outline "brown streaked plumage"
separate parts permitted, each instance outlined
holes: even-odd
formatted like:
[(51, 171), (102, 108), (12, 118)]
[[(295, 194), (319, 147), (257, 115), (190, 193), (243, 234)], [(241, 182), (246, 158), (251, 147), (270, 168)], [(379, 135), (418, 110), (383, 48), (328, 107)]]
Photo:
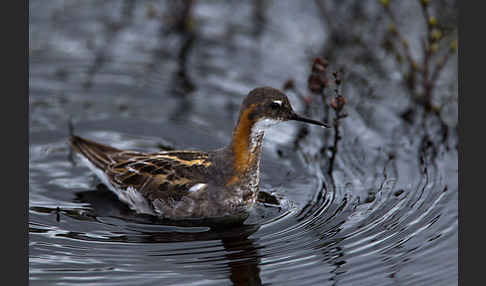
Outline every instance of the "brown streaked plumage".
[(292, 120), (305, 122), (327, 127), (324, 123), (305, 118), (295, 114), (286, 96), (278, 90), (270, 87), (253, 89), (243, 101), (237, 123), (233, 132), (231, 144), (227, 147), (207, 152), (195, 151), (173, 151), (149, 153), (122, 150), (101, 144), (76, 136), (71, 136), (70, 141), (74, 150), (78, 152), (88, 165), (118, 197), (136, 211), (142, 213), (148, 213), (174, 219), (218, 217), (245, 212), (254, 205), (258, 193), (259, 171), (263, 137), (265, 129), (278, 122)]

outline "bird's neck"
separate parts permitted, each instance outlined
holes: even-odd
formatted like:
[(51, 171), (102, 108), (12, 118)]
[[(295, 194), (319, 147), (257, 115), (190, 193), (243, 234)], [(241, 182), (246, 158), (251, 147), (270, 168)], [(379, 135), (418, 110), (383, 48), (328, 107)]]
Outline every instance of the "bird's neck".
[(245, 177), (254, 175), (258, 177), (259, 167), (262, 149), (262, 143), (264, 135), (264, 131), (263, 128), (259, 128), (259, 124), (254, 120), (250, 116), (252, 109), (247, 109), (241, 113), (232, 135), (232, 140), (229, 148), (233, 156), (233, 163), (234, 177), (230, 180), (229, 184), (236, 183)]

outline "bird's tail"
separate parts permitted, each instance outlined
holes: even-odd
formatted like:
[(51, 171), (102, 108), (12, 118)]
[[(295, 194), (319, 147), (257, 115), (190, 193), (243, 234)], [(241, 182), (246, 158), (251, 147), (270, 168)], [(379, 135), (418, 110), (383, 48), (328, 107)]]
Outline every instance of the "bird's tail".
[(78, 136), (72, 135), (70, 138), (70, 142), (73, 149), (78, 152), (91, 162), (95, 166), (100, 169), (104, 169), (110, 164), (114, 162), (111, 156), (122, 151), (121, 150), (85, 139)]

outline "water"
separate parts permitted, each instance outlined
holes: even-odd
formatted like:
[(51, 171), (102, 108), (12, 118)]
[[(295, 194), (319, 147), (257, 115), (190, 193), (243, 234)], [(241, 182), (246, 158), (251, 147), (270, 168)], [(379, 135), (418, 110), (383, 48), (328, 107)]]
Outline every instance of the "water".
[[(363, 32), (379, 27), (381, 11), (377, 1), (363, 1), (359, 4), (332, 4), (334, 18), (324, 18), (314, 1), (196, 1), (190, 22), (178, 22), (176, 15), (185, 11), (174, 2), (128, 1), (31, 1), (29, 17), (30, 160), (29, 165), (29, 274), (32, 285), (228, 285), (457, 285), (458, 202), (457, 101), (449, 100), (457, 96), (457, 66), (453, 60), (446, 65), (436, 90), (436, 101), (445, 102), (441, 111), (443, 126), (437, 116), (422, 117), (419, 106), (412, 123), (407, 123), (402, 115), (414, 102), (401, 84), (399, 71), (390, 58), (377, 47), (368, 57), (376, 57), (384, 65), (379, 68), (365, 62), (362, 50), (346, 42), (338, 49), (331, 44), (332, 25), (343, 25), (332, 21), (338, 19), (354, 27), (343, 33), (343, 37), (359, 28), (364, 35), (362, 41), (369, 44), (377, 41), (383, 28), (374, 34)], [(150, 151), (171, 147), (209, 150), (228, 143), (242, 98), (252, 88), (264, 85), (279, 87), (292, 78), (301, 94), (309, 95), (306, 86), (312, 58), (324, 52), (334, 68), (340, 65), (345, 71), (343, 92), (348, 102), (344, 110), (350, 115), (342, 121), (342, 136), (332, 172), (328, 172), (334, 131), (308, 126), (303, 137), (300, 123), (284, 123), (265, 134), (260, 190), (279, 198), (279, 205), (258, 204), (243, 225), (227, 226), (177, 225), (149, 216), (137, 215), (104, 188), (88, 169), (73, 159), (67, 144), (68, 122), (72, 120), (75, 134), (121, 148)], [(332, 110), (326, 110), (320, 98), (314, 97), (308, 111), (312, 118), (332, 118)], [(420, 25), (410, 20), (402, 28), (413, 39), (420, 38)], [(295, 110), (304, 112), (305, 105), (296, 92), (287, 91)], [(403, 4), (402, 14), (421, 20), (414, 4)]]

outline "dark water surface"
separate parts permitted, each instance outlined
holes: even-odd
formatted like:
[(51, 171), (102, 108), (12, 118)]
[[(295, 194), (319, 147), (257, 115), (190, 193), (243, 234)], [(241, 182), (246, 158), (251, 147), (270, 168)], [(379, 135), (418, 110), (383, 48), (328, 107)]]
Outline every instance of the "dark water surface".
[[(178, 21), (179, 14), (184, 15), (183, 1), (128, 1), (30, 1), (29, 26), (30, 149), (29, 180), (29, 272), (31, 285), (261, 285), (457, 285), (458, 269), (458, 169), (457, 100), (447, 104), (449, 98), (457, 98), (456, 60), (446, 65), (436, 90), (437, 100), (443, 102), (440, 116), (421, 116), (420, 107), (414, 121), (408, 124), (402, 115), (413, 102), (401, 84), (394, 65), (385, 54), (376, 49), (374, 56), (384, 63), (381, 73), (368, 67), (353, 44), (342, 50), (334, 50), (331, 62), (367, 80), (367, 88), (357, 84), (353, 76), (345, 77), (343, 93), (347, 98), (346, 112), (350, 115), (342, 121), (342, 137), (332, 172), (328, 173), (333, 131), (310, 127), (303, 137), (300, 123), (284, 123), (265, 134), (260, 190), (278, 197), (281, 206), (258, 204), (243, 225), (229, 227), (179, 226), (133, 212), (102, 186), (90, 171), (72, 158), (67, 142), (70, 118), (76, 134), (120, 148), (155, 151), (163, 147), (202, 149), (218, 148), (228, 143), (242, 97), (255, 87), (266, 85), (280, 88), (289, 79), (293, 78), (300, 93), (308, 95), (306, 87), (312, 58), (329, 49), (330, 31), (315, 3), (310, 1), (197, 1), (190, 12), (192, 16), (188, 21)], [(308, 110), (311, 117), (330, 119), (333, 113), (316, 97)], [(347, 23), (365, 34), (363, 41), (373, 42), (374, 21)], [(381, 11), (377, 1), (361, 1), (360, 12), (378, 19)], [(415, 19), (420, 19), (417, 13), (404, 12), (411, 20), (404, 30), (412, 35), (420, 35)], [(297, 92), (287, 91), (296, 111), (303, 111), (304, 105)], [(353, 17), (355, 4), (343, 4), (334, 11)], [(402, 11), (413, 11), (416, 7), (410, 4)]]

